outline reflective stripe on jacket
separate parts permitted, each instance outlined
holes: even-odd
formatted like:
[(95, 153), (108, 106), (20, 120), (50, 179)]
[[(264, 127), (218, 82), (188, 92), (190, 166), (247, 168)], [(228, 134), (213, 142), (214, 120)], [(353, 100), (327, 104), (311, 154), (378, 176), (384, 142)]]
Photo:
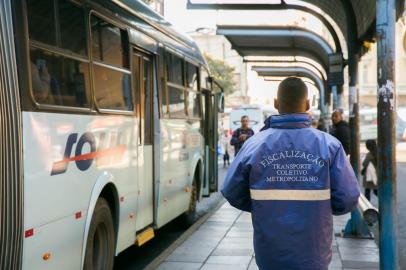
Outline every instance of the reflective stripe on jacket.
[(287, 114), (272, 117), (269, 122), (269, 128), (255, 135), (243, 145), (239, 153), (230, 167), (222, 189), (223, 194), (230, 204), (239, 209), (252, 213), (252, 219), (254, 230), (254, 247), (257, 264), (261, 270), (296, 270), (300, 269), (323, 270), (327, 269), (331, 260), (332, 252), (331, 248), (333, 231), (332, 214), (338, 215), (348, 213), (356, 207), (360, 193), (356, 178), (342, 147), (339, 141), (330, 135), (310, 127), (311, 119), (307, 114)]

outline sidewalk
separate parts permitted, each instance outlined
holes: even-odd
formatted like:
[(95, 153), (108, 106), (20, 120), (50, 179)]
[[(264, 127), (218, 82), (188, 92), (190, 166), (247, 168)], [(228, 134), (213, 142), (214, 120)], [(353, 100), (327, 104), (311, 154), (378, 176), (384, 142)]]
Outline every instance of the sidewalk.
[[(236, 270), (242, 269), (247, 270), (251, 270), (258, 269), (255, 262), (252, 240), (253, 235), (250, 214), (237, 210), (226, 203), (216, 211), (181, 244), (172, 251), (168, 257), (159, 265), (158, 270), (192, 270), (196, 269), (207, 270), (225, 270), (229, 269)], [(365, 269), (372, 270), (379, 269), (379, 254), (377, 246), (373, 240), (354, 239), (334, 237), (333, 248), (333, 259), (328, 270), (349, 269)], [(334, 229), (335, 233), (340, 233), (349, 217), (348, 215), (334, 218)]]

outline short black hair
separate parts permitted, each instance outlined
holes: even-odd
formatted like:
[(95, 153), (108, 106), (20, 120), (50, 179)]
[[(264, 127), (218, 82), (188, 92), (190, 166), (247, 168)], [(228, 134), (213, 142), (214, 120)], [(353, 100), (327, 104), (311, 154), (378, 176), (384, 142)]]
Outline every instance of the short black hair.
[(300, 78), (296, 77), (288, 77), (282, 81), (279, 85), (277, 94), (277, 98), (280, 106), (284, 109), (284, 111), (296, 112), (298, 108), (300, 108), (303, 104), (308, 98), (308, 90), (306, 85)]
[(245, 115), (241, 116), (241, 120), (240, 118), (241, 121), (246, 118), (249, 119), (248, 115)]

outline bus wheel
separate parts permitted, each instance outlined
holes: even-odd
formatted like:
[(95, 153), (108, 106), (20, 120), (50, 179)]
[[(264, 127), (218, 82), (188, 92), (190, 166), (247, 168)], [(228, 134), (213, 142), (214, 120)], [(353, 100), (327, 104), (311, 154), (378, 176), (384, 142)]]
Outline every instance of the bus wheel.
[(184, 214), (184, 216), (186, 223), (188, 226), (193, 224), (196, 218), (196, 209), (198, 197), (197, 190), (197, 184), (196, 173), (194, 179), (192, 186), (191, 195), (190, 199), (189, 208)]
[(109, 270), (113, 269), (115, 250), (115, 233), (112, 215), (110, 208), (107, 202), (104, 198), (100, 197), (97, 201), (95, 209), (92, 218), (87, 240), (84, 267), (85, 270)]

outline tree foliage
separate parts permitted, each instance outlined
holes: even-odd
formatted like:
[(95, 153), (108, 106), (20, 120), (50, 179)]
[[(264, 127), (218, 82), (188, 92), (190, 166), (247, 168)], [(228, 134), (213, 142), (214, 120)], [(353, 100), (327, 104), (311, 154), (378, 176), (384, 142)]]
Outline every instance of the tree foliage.
[(147, 4), (153, 3), (151, 2), (154, 0), (141, 0), (144, 2)]
[(213, 58), (209, 55), (205, 54), (205, 58), (209, 66), (211, 73), (212, 77), (223, 87), (225, 95), (229, 95), (233, 93), (236, 89), (236, 84), (233, 78), (235, 68), (230, 66), (222, 60), (218, 60)]

